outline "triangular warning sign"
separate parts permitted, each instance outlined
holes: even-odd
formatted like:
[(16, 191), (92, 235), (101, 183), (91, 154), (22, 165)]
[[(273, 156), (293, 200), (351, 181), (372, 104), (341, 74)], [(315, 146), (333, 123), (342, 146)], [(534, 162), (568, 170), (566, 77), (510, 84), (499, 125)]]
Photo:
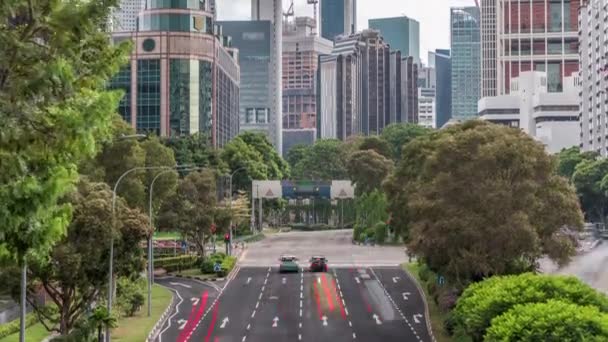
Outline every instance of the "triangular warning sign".
[(339, 194), (338, 196), (341, 197), (347, 197), (347, 194), (345, 190), (343, 189), (342, 189)]
[(274, 197), (274, 194), (270, 188), (266, 193), (265, 196), (268, 197)]

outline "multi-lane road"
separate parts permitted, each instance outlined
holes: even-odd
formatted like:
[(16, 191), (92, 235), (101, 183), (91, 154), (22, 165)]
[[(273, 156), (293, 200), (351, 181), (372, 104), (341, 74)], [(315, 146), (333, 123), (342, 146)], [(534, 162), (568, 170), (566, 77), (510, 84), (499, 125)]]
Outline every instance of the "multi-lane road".
[[(432, 341), (427, 328), (424, 302), (414, 282), (398, 265), (404, 258), (403, 249), (353, 246), (347, 238), (351, 232), (290, 233), (273, 236), (264, 241), (250, 246), (231, 278), (220, 284), (211, 284), (183, 279), (160, 279), (161, 284), (176, 290), (176, 306), (163, 326), (157, 341), (237, 342), (324, 341), (338, 342), (345, 341)], [(295, 254), (303, 260), (313, 254), (326, 254), (330, 262), (330, 270), (324, 274), (307, 272), (305, 262), (298, 273), (282, 274), (278, 272), (278, 256), (282, 253)], [(334, 267), (331, 259), (337, 260)], [(378, 265), (374, 265), (374, 260), (379, 260)], [(319, 238), (324, 238), (321, 244)]]

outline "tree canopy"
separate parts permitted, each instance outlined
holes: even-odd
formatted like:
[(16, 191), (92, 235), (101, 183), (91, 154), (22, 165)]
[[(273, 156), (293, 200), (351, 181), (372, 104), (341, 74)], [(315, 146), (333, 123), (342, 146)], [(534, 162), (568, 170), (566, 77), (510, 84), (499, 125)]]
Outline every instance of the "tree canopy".
[(383, 140), (387, 141), (391, 148), (392, 156), (395, 161), (399, 161), (401, 158), (401, 152), (403, 147), (416, 138), (429, 134), (431, 130), (415, 124), (406, 124), (396, 123), (386, 126), (382, 132), (381, 137)]
[(580, 199), (581, 206), (585, 211), (589, 219), (596, 220), (605, 223), (608, 212), (608, 197), (606, 191), (608, 188), (608, 159), (600, 159), (598, 160), (584, 160), (578, 164), (572, 177), (572, 181), (576, 189)]
[(570, 230), (582, 229), (583, 220), (574, 189), (561, 177), (555, 174), (555, 160), (547, 155), (542, 146), (519, 130), (483, 122), (471, 121), (418, 139), (404, 147), (401, 163), (389, 180), (386, 187), (394, 226), (409, 235), (408, 247), (435, 271), (447, 276), (456, 283), (462, 283), (492, 275), (515, 273), (533, 269), (538, 258), (545, 254), (563, 265), (574, 252), (575, 243), (571, 237)]
[(378, 153), (374, 150), (363, 150), (352, 154), (348, 162), (348, 169), (351, 179), (355, 185), (357, 195), (371, 192), (375, 190), (381, 190), (382, 183), (387, 176), (393, 171), (394, 164), (391, 160)]
[(70, 206), (56, 203), (67, 192), (78, 178), (77, 165), (82, 158), (93, 155), (97, 147), (96, 142), (108, 134), (112, 116), (116, 110), (122, 94), (105, 90), (106, 83), (127, 60), (128, 44), (111, 45), (109, 37), (104, 31), (110, 7), (116, 5), (116, 1), (36, 1), (16, 0), (2, 3), (0, 7), (0, 45), (3, 51), (0, 57), (0, 159), (0, 250), (5, 250), (21, 262), (27, 253), (38, 251), (43, 255), (61, 238), (70, 220)]
[(312, 146), (308, 149), (306, 155), (294, 166), (293, 174), (296, 179), (326, 180), (334, 180), (349, 179), (347, 164), (350, 151), (347, 144), (341, 141), (332, 139), (319, 140)]
[(579, 146), (575, 146), (567, 149), (564, 149), (556, 155), (558, 161), (557, 170), (558, 174), (570, 180), (575, 172), (577, 166), (584, 161), (592, 161), (598, 159), (597, 153), (593, 152), (587, 152), (581, 153)]

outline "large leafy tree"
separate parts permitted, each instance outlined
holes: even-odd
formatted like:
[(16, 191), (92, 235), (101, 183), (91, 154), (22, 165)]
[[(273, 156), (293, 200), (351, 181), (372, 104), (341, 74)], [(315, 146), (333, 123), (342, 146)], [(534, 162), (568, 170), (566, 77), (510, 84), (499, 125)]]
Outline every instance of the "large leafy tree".
[(431, 130), (415, 124), (406, 124), (396, 123), (386, 126), (382, 132), (381, 137), (383, 140), (387, 141), (391, 148), (393, 159), (398, 162), (401, 158), (401, 151), (404, 146), (416, 138), (427, 134), (431, 132)]
[(353, 153), (348, 162), (348, 169), (351, 179), (355, 185), (357, 194), (368, 193), (372, 191), (381, 189), (383, 180), (393, 171), (394, 164), (391, 160), (378, 153), (374, 150), (365, 150)]
[(481, 282), (470, 285), (462, 294), (452, 315), (455, 323), (457, 332), (462, 333), (476, 341), (482, 341), (493, 319), (500, 316), (518, 305), (542, 303), (555, 299), (582, 306), (594, 306), (604, 313), (608, 312), (608, 298), (574, 277), (543, 275), (537, 275), (530, 273), (513, 276), (492, 277)]
[(575, 172), (577, 165), (581, 164), (584, 161), (592, 161), (598, 159), (598, 154), (595, 152), (581, 152), (579, 147), (575, 146), (567, 149), (563, 149), (561, 152), (556, 155), (558, 161), (557, 170), (558, 174), (570, 180)]
[[(29, 302), (47, 329), (64, 335), (69, 334), (93, 302), (98, 300), (105, 288), (108, 278), (109, 248), (112, 235), (114, 235), (116, 251), (115, 260), (117, 266), (114, 270), (118, 276), (136, 277), (144, 268), (145, 262), (142, 248), (134, 248), (147, 236), (149, 227), (147, 217), (138, 210), (129, 208), (122, 199), (117, 200), (117, 228), (113, 231), (112, 218), (112, 191), (106, 183), (93, 183), (83, 180), (77, 185), (77, 190), (67, 196), (67, 202), (73, 207), (73, 217), (66, 234), (52, 249), (48, 258), (33, 259), (29, 264), (30, 291)], [(39, 305), (33, 300), (40, 285), (55, 305), (56, 311)], [(4, 280), (12, 287), (15, 295), (19, 286), (17, 278), (9, 276)]]
[(297, 163), (293, 171), (294, 177), (298, 179), (329, 180), (340, 180), (349, 178), (347, 166), (350, 150), (346, 144), (338, 140), (328, 139), (317, 141), (310, 149), (306, 155)]
[(380, 136), (370, 136), (363, 139), (362, 140), (359, 146), (359, 150), (365, 151), (366, 150), (372, 150), (384, 157), (391, 159), (393, 156), (393, 150), (391, 146), (385, 139)]
[(310, 153), (310, 148), (312, 148), (308, 145), (296, 145), (291, 148), (287, 154), (286, 159), (287, 163), (288, 163), (292, 170), (295, 169), (296, 165)]
[(202, 134), (199, 133), (191, 135), (173, 137), (164, 139), (163, 143), (174, 151), (175, 160), (178, 165), (195, 165), (199, 167), (215, 167), (219, 169), (223, 169), (226, 167), (223, 163), (217, 150), (211, 146), (207, 137)]
[(608, 341), (608, 315), (600, 312), (597, 308), (584, 306), (564, 302), (558, 299), (542, 303), (520, 305), (516, 306), (504, 314), (494, 319), (485, 336), (485, 341), (518, 341), (525, 342), (548, 341)]
[(391, 206), (393, 216), (401, 216), (405, 210), (410, 227), (408, 247), (434, 270), (461, 284), (491, 275), (518, 273), (535, 268), (537, 260), (544, 254), (563, 265), (575, 252), (575, 244), (570, 231), (582, 229), (583, 219), (575, 192), (565, 179), (555, 174), (555, 160), (546, 154), (542, 146), (521, 131), (484, 122), (473, 121), (438, 132), (419, 144), (407, 144), (402, 154), (412, 160), (403, 159), (399, 168), (389, 182), (389, 200), (399, 204), (404, 198), (406, 207)]
[(597, 220), (606, 224), (606, 217), (608, 214), (608, 196), (606, 191), (608, 190), (608, 159), (600, 159), (598, 160), (584, 160), (578, 164), (572, 177), (572, 181), (578, 193), (582, 207), (590, 220)]

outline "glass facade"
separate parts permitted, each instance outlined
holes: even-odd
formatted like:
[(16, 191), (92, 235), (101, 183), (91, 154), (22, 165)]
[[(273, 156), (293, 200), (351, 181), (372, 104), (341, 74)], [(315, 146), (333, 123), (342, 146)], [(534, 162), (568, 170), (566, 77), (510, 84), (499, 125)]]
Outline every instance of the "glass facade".
[(170, 83), (169, 87), (170, 105), (169, 121), (170, 123), (170, 136), (190, 134), (190, 60), (186, 59), (171, 59), (169, 63), (169, 73)]
[[(477, 103), (481, 95), (480, 83), (481, 75), (481, 53), (479, 17), (480, 13), (478, 7), (466, 7), (464, 8), (452, 8), (451, 13), (451, 53), (452, 93), (452, 116), (457, 119), (466, 119), (477, 115)], [(527, 49), (529, 55), (529, 45)]]
[(147, 0), (147, 9), (161, 9), (165, 8), (182, 9), (206, 10), (205, 6), (206, 0)]
[(200, 61), (199, 64), (199, 115), (199, 131), (204, 133), (210, 135), (213, 121), (212, 112), (212, 95), (213, 95), (212, 63), (205, 61)]
[(403, 57), (411, 56), (414, 57), (416, 62), (420, 63), (419, 42), (419, 24), (416, 20), (403, 16), (402, 17), (375, 19), (369, 19), (369, 28), (379, 30), (385, 42), (391, 46), (391, 50), (396, 50), (400, 51)]
[(156, 59), (150, 59), (148, 60), (138, 60), (137, 64), (137, 115), (136, 128), (138, 132), (148, 132), (160, 135), (160, 104), (161, 100), (160, 85), (160, 60)]
[(152, 14), (142, 14), (139, 18), (139, 31), (158, 31), (191, 32), (204, 32), (209, 34), (213, 34), (213, 25), (212, 18), (207, 16), (186, 14), (166, 13), (156, 13)]
[(118, 111), (121, 116), (126, 122), (131, 123), (131, 65), (129, 64), (121, 69), (118, 74), (116, 74), (110, 83), (110, 89), (120, 89), (124, 91), (124, 95), (119, 104)]

